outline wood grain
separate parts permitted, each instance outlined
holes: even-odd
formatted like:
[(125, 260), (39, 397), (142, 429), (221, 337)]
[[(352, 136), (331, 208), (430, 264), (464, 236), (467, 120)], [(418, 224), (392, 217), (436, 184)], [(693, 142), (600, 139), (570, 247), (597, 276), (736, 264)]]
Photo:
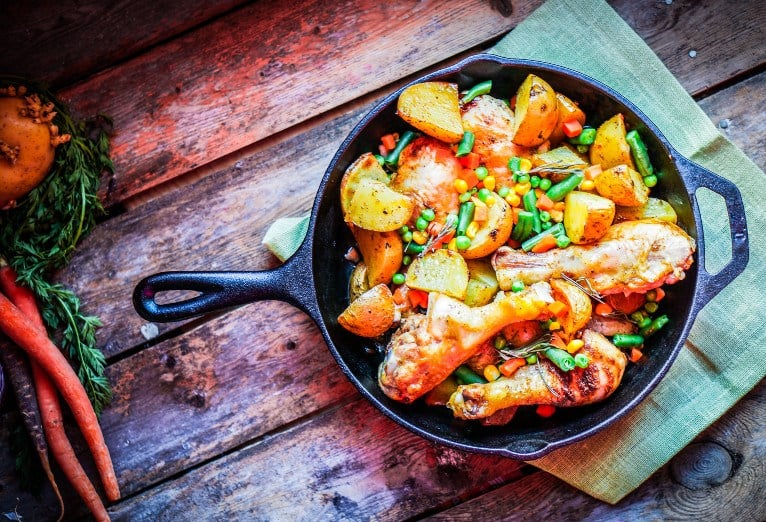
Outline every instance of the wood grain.
[[(478, 511), (487, 519), (536, 520), (618, 521), (631, 520), (713, 520), (725, 522), (766, 520), (766, 484), (762, 478), (766, 472), (766, 427), (760, 420), (766, 400), (766, 382), (762, 382), (718, 421), (705, 431), (670, 463), (659, 470), (638, 489), (614, 506), (593, 499), (546, 473), (538, 472), (433, 516), (428, 520), (472, 521)], [(731, 468), (728, 476), (722, 476), (715, 463), (704, 462), (711, 457), (723, 462), (721, 451), (731, 459)], [(696, 462), (690, 466), (686, 461), (690, 458)], [(715, 480), (708, 480), (712, 469)], [(701, 474), (709, 477), (701, 480)]]
[(81, 80), (100, 70), (114, 65), (158, 43), (172, 38), (243, 3), (243, 0), (220, 0), (213, 2), (194, 0), (170, 0), (105, 2), (97, 0), (44, 0), (32, 2), (0, 2), (0, 71), (43, 81), (56, 88), (76, 80)]
[(432, 444), (412, 434), (378, 413), (369, 403), (361, 399), (318, 415), (305, 422), (250, 445), (162, 484), (146, 494), (141, 494), (120, 503), (110, 510), (115, 521), (147, 521), (187, 519), (273, 520), (403, 520), (429, 510), (455, 504), (464, 498), (519, 477), (523, 465), (517, 461), (462, 452)]

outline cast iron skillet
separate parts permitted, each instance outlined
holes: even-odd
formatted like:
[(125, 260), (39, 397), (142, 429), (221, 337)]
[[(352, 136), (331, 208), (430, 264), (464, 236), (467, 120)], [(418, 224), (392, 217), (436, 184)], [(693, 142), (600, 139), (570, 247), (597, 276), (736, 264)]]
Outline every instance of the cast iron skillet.
[[(493, 95), (509, 98), (528, 73), (535, 73), (549, 82), (553, 88), (580, 102), (592, 125), (622, 111), (628, 125), (641, 131), (661, 180), (653, 193), (668, 200), (676, 210), (680, 224), (697, 242), (696, 260), (683, 281), (670, 287), (662, 306), (672, 322), (647, 342), (648, 363), (630, 367), (617, 391), (608, 400), (588, 407), (561, 409), (547, 420), (521, 410), (510, 425), (492, 428), (454, 419), (448, 409), (427, 407), (420, 401), (408, 406), (388, 399), (379, 389), (376, 378), (378, 365), (382, 358), (379, 347), (340, 328), (336, 319), (348, 304), (348, 283), (351, 266), (342, 255), (354, 241), (343, 221), (339, 201), (339, 186), (344, 171), (361, 153), (375, 150), (383, 134), (408, 128), (395, 114), (396, 101), (401, 90), (390, 95), (366, 115), (341, 145), (321, 181), (311, 215), (307, 236), (298, 251), (279, 268), (256, 272), (164, 272), (147, 277), (137, 285), (133, 297), (136, 310), (144, 319), (162, 322), (178, 320), (259, 300), (282, 300), (302, 309), (315, 321), (338, 364), (363, 395), (391, 419), (428, 439), (464, 450), (496, 454), (523, 460), (540, 457), (553, 449), (587, 437), (624, 415), (645, 398), (667, 371), (680, 350), (696, 316), (703, 306), (745, 269), (749, 255), (747, 230), (743, 203), (738, 189), (730, 182), (679, 155), (650, 120), (620, 94), (579, 72), (540, 62), (506, 59), (489, 55), (478, 55), (414, 81), (441, 80), (457, 82), (462, 90), (486, 79), (493, 79)], [(694, 194), (701, 187), (707, 187), (725, 198), (731, 232), (732, 260), (715, 275), (704, 269), (705, 251), (698, 203)], [(183, 301), (160, 304), (154, 299), (159, 292), (188, 289), (199, 294)]]

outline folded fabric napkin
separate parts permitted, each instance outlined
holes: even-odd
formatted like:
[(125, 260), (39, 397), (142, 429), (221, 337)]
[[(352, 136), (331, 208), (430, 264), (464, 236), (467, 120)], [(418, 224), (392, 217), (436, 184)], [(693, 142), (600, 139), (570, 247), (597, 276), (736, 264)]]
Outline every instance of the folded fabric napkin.
[[(616, 503), (644, 481), (725, 412), (766, 375), (766, 323), (762, 318), (766, 307), (762, 282), (766, 276), (765, 266), (751, 261), (747, 269), (700, 312), (685, 346), (666, 377), (640, 405), (610, 427), (585, 440), (557, 450), (529, 463), (554, 475), (573, 486), (605, 502)], [(549, 0), (489, 51), (501, 56), (542, 60), (578, 70), (614, 88), (643, 110), (681, 154), (736, 183), (743, 193), (750, 238), (761, 238), (766, 230), (765, 206), (759, 203), (766, 191), (766, 175), (719, 132), (714, 125), (640, 37), (602, 0)], [(708, 271), (725, 265), (731, 254), (728, 220), (721, 197), (702, 189), (696, 194), (702, 210)], [(305, 234), (308, 217), (275, 222), (263, 243), (284, 261), (295, 250)], [(766, 243), (756, 240), (750, 244), (752, 260), (765, 259)], [(588, 42), (573, 53), (572, 42)]]

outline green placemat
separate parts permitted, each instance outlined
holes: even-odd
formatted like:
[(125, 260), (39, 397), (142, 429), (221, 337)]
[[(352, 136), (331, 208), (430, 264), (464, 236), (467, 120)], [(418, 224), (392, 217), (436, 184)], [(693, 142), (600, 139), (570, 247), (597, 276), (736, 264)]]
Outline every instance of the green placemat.
[[(530, 463), (556, 476), (575, 487), (603, 501), (615, 503), (632, 491), (749, 391), (766, 375), (766, 323), (762, 320), (765, 297), (761, 286), (766, 274), (763, 265), (751, 262), (745, 272), (705, 307), (699, 315), (683, 350), (667, 375), (644, 402), (615, 424), (586, 440), (555, 451)], [(766, 191), (766, 175), (718, 131), (714, 125), (640, 37), (603, 0), (550, 0), (540, 7), (489, 52), (508, 57), (537, 59), (576, 69), (612, 87), (636, 104), (660, 129), (681, 154), (736, 183), (743, 193), (750, 238), (762, 238), (766, 227), (763, 205), (758, 203)], [(697, 195), (702, 209), (708, 270), (724, 266), (731, 254), (726, 211), (720, 196), (701, 189)], [(263, 242), (281, 259), (286, 258), (306, 231), (307, 218), (276, 222), (267, 235), (270, 240)], [(750, 260), (766, 259), (766, 242), (752, 241)], [(289, 243), (271, 240), (275, 236), (289, 239)], [(573, 43), (583, 43), (572, 53)]]

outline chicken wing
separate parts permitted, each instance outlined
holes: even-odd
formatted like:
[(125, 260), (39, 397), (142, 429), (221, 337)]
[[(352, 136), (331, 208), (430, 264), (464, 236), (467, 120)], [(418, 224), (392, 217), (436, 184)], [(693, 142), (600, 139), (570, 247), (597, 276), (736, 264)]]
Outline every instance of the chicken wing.
[(672, 284), (684, 278), (684, 271), (692, 265), (695, 248), (695, 240), (675, 224), (654, 219), (628, 221), (611, 226), (605, 236), (595, 244), (581, 246), (576, 245), (563, 249), (555, 249), (539, 254), (528, 254), (505, 246), (498, 249), (492, 260), (501, 289), (508, 290), (514, 281), (520, 280), (527, 284), (567, 275), (576, 279), (582, 277), (587, 278), (592, 288), (602, 294), (637, 292), (642, 293), (665, 284)]
[(585, 344), (581, 351), (589, 357), (589, 365), (585, 368), (576, 368), (566, 373), (544, 358), (540, 358), (539, 365), (529, 365), (521, 367), (509, 378), (502, 377), (489, 383), (458, 386), (447, 404), (456, 417), (466, 419), (480, 419), (485, 418), (500, 410), (512, 407), (545, 404), (561, 407), (581, 406), (600, 401), (608, 397), (620, 384), (627, 362), (625, 354), (617, 348), (604, 336), (591, 330), (584, 330), (582, 338)]
[(491, 338), (505, 326), (516, 321), (535, 319), (547, 313), (546, 305), (553, 301), (550, 285), (546, 283), (537, 283), (518, 293), (500, 292), (494, 301), (482, 307), (471, 307), (458, 300), (439, 293), (430, 293), (427, 313), (415, 315), (405, 318), (390, 340), (385, 357), (379, 368), (378, 377), (380, 386), (384, 393), (391, 398), (406, 403), (412, 402), (435, 387), (475, 353), (484, 341)]

